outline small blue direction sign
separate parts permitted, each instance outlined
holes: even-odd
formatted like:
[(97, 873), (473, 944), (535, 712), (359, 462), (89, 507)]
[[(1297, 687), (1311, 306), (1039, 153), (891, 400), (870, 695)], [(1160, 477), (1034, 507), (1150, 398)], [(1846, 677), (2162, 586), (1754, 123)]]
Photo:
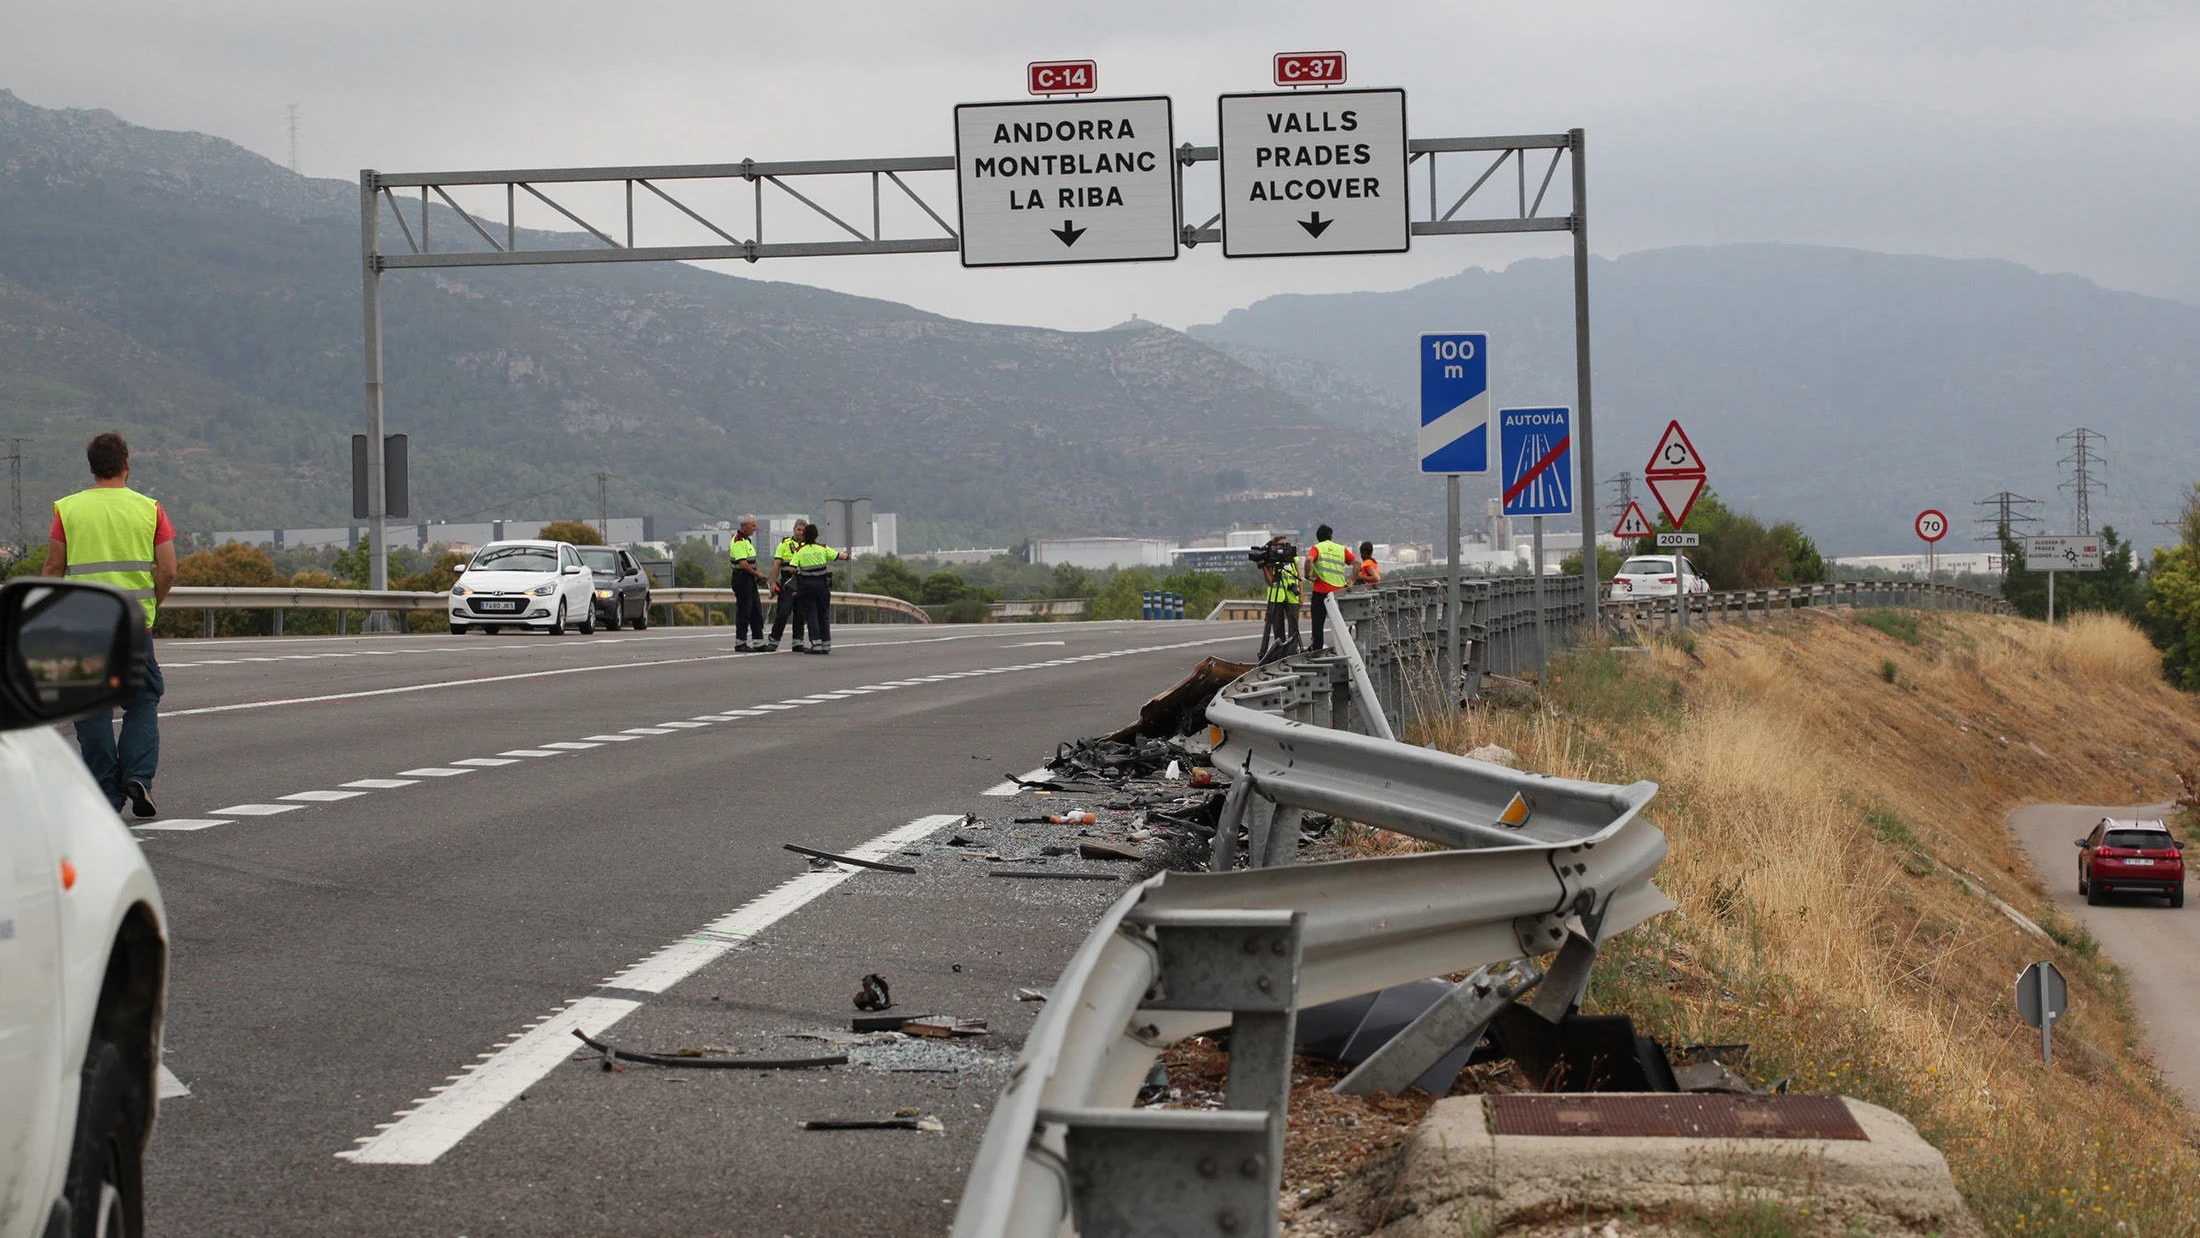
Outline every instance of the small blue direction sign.
[(1483, 474), (1490, 471), (1488, 456), (1490, 403), (1487, 355), (1487, 332), (1427, 333), (1420, 336), (1421, 402), (1418, 446), (1422, 472), (1432, 474)]
[(1566, 407), (1501, 409), (1498, 413), (1500, 475), (1505, 516), (1542, 516), (1571, 514), (1575, 509), (1570, 429), (1571, 409)]

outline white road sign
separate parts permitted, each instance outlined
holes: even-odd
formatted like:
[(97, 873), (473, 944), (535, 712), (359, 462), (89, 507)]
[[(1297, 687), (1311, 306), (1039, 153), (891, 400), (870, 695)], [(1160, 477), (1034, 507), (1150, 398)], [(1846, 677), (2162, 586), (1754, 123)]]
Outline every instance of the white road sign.
[(2069, 571), (2102, 571), (2101, 558), (2102, 541), (2098, 536), (2030, 536), (2025, 538), (2025, 566), (2028, 571), (2052, 572)]
[(1700, 546), (1700, 535), (1692, 532), (1656, 533), (1656, 544), (1661, 548), (1684, 547), (1692, 548)]
[(1178, 251), (1178, 219), (1171, 105), (1166, 96), (960, 105), (955, 108), (962, 264), (967, 267), (1175, 259)]
[(1225, 257), (1339, 254), (1406, 251), (1410, 244), (1406, 175), (1409, 158), (1403, 89), (1228, 94), (1219, 98), (1220, 168), (1223, 242)]

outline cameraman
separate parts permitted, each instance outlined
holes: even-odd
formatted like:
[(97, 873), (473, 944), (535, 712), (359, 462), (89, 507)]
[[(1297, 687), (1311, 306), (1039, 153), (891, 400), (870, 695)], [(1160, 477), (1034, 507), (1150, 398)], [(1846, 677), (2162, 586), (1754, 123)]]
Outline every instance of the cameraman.
[(1296, 549), (1284, 535), (1279, 534), (1272, 537), (1265, 548), (1252, 556), (1260, 566), (1266, 585), (1266, 609), (1262, 646), (1257, 662), (1264, 663), (1297, 650), (1300, 638), (1299, 619), (1301, 592)]

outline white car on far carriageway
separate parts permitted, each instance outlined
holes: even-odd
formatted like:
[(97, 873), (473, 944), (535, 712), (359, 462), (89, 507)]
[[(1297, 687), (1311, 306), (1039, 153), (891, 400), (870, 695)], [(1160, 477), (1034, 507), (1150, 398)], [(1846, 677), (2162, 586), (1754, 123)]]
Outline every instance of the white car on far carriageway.
[(571, 545), (560, 542), (529, 540), (493, 542), (478, 549), (454, 584), (449, 598), (449, 627), (454, 636), (477, 628), (492, 634), (504, 627), (538, 628), (559, 636), (573, 623), (585, 635), (595, 631), (594, 576)]
[(1678, 555), (1646, 555), (1631, 557), (1624, 562), (1613, 579), (1609, 595), (1614, 601), (1648, 597), (1673, 597), (1679, 593), (1678, 575), (1680, 566), (1687, 565), (1688, 591), (1691, 596), (1710, 592), (1708, 583), (1692, 564)]

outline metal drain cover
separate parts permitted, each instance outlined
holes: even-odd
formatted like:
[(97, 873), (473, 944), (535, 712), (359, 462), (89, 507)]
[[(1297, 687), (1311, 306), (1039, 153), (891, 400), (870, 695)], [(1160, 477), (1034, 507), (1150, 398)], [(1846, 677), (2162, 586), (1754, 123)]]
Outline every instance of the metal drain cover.
[(1674, 1094), (1515, 1094), (1490, 1097), (1493, 1131), (1495, 1135), (1632, 1137), (1639, 1138), (1866, 1140), (1867, 1136), (1838, 1097), (1777, 1095), (1759, 1096)]

